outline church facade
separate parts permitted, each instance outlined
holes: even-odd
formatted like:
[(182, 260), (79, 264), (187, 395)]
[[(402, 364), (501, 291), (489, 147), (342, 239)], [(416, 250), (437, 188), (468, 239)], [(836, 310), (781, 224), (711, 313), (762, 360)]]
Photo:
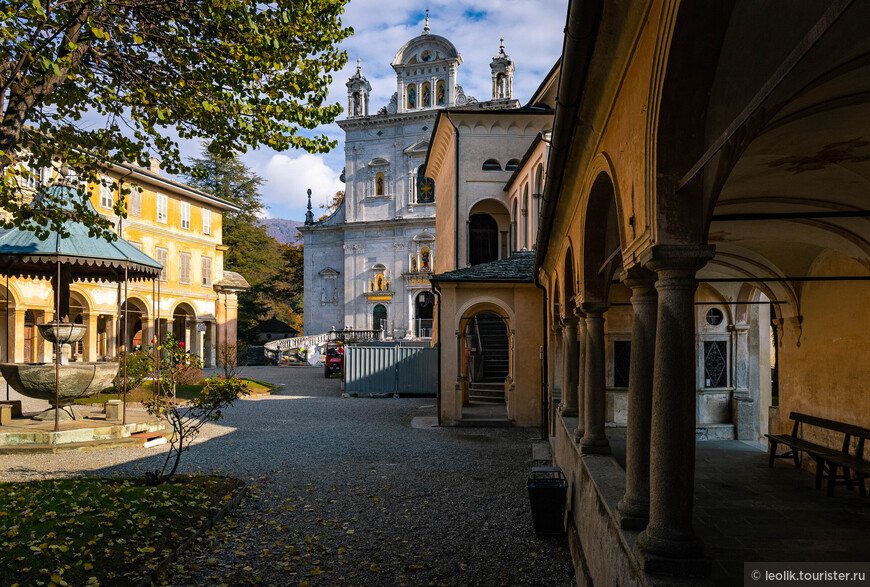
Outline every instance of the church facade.
[(304, 239), (305, 335), (312, 335), (347, 326), (357, 329), (381, 329), (388, 338), (430, 338), (434, 300), (429, 279), (438, 253), (435, 232), (436, 184), (422, 172), (437, 113), (446, 108), (516, 108), (519, 104), (511, 98), (513, 65), (502, 47), (491, 63), (493, 100), (482, 103), (466, 95), (458, 82), (458, 69), (463, 59), (449, 39), (430, 33), (428, 18), (423, 33), (409, 41), (398, 51), (392, 63), (398, 85), (388, 105), (372, 113), (370, 102), (371, 86), (362, 73), (360, 64), (348, 81), (348, 117), (337, 124), (345, 131), (345, 198), (330, 217), (315, 222), (310, 210), (301, 229)]

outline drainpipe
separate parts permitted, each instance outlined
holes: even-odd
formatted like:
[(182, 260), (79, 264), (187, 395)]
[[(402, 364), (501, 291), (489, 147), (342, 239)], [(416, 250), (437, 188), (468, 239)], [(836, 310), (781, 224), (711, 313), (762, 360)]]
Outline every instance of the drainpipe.
[(443, 344), (441, 328), (442, 321), (441, 316), (442, 311), (441, 304), (442, 299), (439, 284), (435, 281), (431, 281), (432, 285), (433, 291), (437, 298), (437, 305), (438, 309), (437, 316), (437, 322), (438, 342), (436, 346), (437, 352), (437, 380), (436, 397), (437, 425), (441, 427), (441, 400), (442, 396), (441, 389), (442, 376), (441, 372), (442, 366), (442, 350)]
[(543, 297), (542, 310), (542, 331), (541, 364), (541, 440), (548, 440), (549, 436), (549, 408), (548, 355), (547, 316), (548, 302), (547, 291), (545, 287), (541, 285), (538, 279), (535, 279), (535, 284), (542, 292)]
[[(449, 113), (445, 113), (445, 117), (453, 128), (453, 132), (455, 145), (455, 167), (454, 174), (455, 178), (454, 195), (454, 265), (453, 269), (459, 269), (459, 218), (460, 214), (459, 207), (459, 198), (460, 178), (459, 180), (460, 150), (459, 133), (458, 129), (451, 119)], [(468, 242), (465, 246), (468, 247)]]

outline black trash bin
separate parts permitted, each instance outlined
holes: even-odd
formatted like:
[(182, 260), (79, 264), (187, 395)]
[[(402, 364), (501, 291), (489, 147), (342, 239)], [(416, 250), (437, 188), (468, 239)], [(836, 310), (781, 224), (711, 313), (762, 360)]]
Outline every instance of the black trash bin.
[(567, 480), (560, 467), (533, 467), (527, 483), (535, 535), (546, 536), (564, 535), (564, 518), (567, 488)]

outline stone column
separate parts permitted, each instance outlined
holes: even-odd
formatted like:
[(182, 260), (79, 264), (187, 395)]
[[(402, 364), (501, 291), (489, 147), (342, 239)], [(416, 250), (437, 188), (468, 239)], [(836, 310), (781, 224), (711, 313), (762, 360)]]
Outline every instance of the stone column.
[(729, 328), (733, 333), (734, 348), (733, 353), (733, 377), (734, 389), (732, 399), (732, 411), (738, 440), (757, 440), (753, 424), (753, 418), (756, 407), (749, 387), (750, 369), (750, 357), (749, 342), (750, 326), (746, 323), (734, 324)]
[(190, 318), (188, 332), (189, 344), (187, 348), (190, 352), (197, 355), (202, 359), (202, 337), (199, 331), (199, 326), (202, 322)]
[(155, 338), (154, 333), (154, 318), (147, 318), (143, 316), (141, 319), (142, 327), (142, 348), (145, 349), (146, 347), (153, 346), (152, 339)]
[(99, 357), (98, 344), (98, 324), (99, 314), (95, 312), (83, 313), (83, 321), (87, 328), (84, 348), (85, 354), (85, 361), (90, 362), (96, 362)]
[(610, 454), (609, 442), (605, 432), (606, 398), (606, 380), (604, 324), (603, 315), (609, 305), (605, 302), (584, 302), (581, 307), (586, 316), (585, 380), (585, 402), (584, 411), (585, 431), (580, 443), (581, 454)]
[(696, 411), (695, 383), (695, 318), (694, 297), (697, 284), (694, 275), (714, 255), (715, 247), (707, 245), (658, 245), (645, 252), (641, 259), (647, 267), (657, 272), (658, 303), (654, 368), (650, 468), (650, 516), (648, 525), (635, 544), (635, 552), (644, 571), (674, 574), (707, 574), (710, 570), (710, 560), (703, 558), (703, 543), (693, 534), (693, 505)]
[(14, 323), (13, 324), (11, 340), (12, 342), (12, 361), (18, 363), (31, 361), (30, 357), (24, 357), (25, 321), (26, 308), (16, 308), (9, 314), (12, 314)]
[(215, 358), (216, 354), (215, 341), (215, 336), (216, 324), (214, 321), (206, 322), (206, 327), (204, 347), (204, 367), (214, 368), (216, 364)]
[(564, 388), (563, 383), (564, 371), (562, 368), (563, 347), (562, 330), (562, 323), (557, 321), (552, 325), (553, 343), (553, 355), (554, 359), (552, 367), (553, 379), (552, 392), (554, 400), (558, 395), (558, 408), (560, 411), (565, 400), (563, 390)]
[(577, 320), (576, 316), (570, 316), (564, 321), (562, 331), (563, 342), (562, 365), (563, 372), (562, 399), (562, 415), (566, 417), (575, 417), (579, 415), (578, 404), (578, 393), (579, 373), (578, 360), (579, 352), (577, 338)]
[[(32, 344), (34, 355), (33, 359), (36, 362), (53, 362), (54, 344), (44, 339), (40, 333), (37, 325), (45, 324), (53, 321), (53, 313), (50, 309), (43, 311), (34, 311), (34, 324)], [(32, 357), (25, 357), (25, 361), (30, 361)]]
[(655, 273), (637, 266), (622, 274), (622, 281), (632, 289), (631, 303), (633, 312), (628, 399), (628, 414), (626, 448), (626, 490), (623, 498), (618, 505), (617, 517), (622, 528), (642, 529), (646, 526), (649, 516), (650, 439), (656, 330), (657, 293), (655, 287)]
[(574, 313), (577, 318), (577, 331), (578, 351), (577, 358), (578, 372), (577, 399), (579, 414), (577, 427), (574, 432), (574, 438), (575, 442), (579, 442), (585, 434), (585, 418), (586, 352), (586, 317), (581, 308), (575, 307)]
[(106, 339), (106, 357), (113, 358), (118, 356), (116, 324), (117, 320), (116, 316), (112, 315), (106, 315), (105, 319)]

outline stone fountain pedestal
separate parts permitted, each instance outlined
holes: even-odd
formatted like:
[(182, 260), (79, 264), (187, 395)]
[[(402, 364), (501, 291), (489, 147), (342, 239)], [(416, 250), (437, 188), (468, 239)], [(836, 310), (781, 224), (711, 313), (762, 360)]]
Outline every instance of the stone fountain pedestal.
[(48, 323), (39, 326), (40, 333), (48, 342), (59, 343), (62, 364), (58, 367), (55, 363), (0, 363), (0, 372), (9, 385), (17, 392), (27, 397), (48, 401), (53, 407), (33, 417), (37, 420), (55, 420), (55, 410), (59, 411), (56, 417), (60, 420), (78, 419), (71, 404), (77, 399), (95, 394), (110, 386), (119, 369), (119, 363), (68, 363), (68, 353), (63, 352), (62, 347), (68, 347), (69, 343), (77, 342), (84, 336), (86, 329), (84, 325), (69, 323)]

